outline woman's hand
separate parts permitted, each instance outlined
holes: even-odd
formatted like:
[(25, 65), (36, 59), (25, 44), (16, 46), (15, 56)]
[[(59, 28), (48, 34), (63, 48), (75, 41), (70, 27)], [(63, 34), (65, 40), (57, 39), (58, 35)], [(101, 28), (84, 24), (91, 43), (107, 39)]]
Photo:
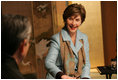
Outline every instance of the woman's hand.
[(76, 77), (71, 77), (67, 75), (63, 75), (62, 74), (61, 79), (76, 79)]

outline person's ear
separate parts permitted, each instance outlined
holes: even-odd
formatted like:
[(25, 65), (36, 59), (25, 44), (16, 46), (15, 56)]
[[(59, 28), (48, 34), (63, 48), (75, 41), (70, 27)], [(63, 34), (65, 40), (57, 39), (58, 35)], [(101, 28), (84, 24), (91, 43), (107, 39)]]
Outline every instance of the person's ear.
[(24, 52), (24, 48), (27, 44), (27, 40), (25, 38), (21, 43), (19, 49), (22, 54)]

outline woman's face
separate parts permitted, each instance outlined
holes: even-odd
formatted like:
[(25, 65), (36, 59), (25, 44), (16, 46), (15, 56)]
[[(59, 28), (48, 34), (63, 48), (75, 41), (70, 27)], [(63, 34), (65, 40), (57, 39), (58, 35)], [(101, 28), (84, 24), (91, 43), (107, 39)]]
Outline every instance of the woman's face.
[(67, 18), (66, 22), (68, 31), (70, 32), (68, 33), (76, 33), (76, 32), (78, 28), (81, 24), (81, 16), (79, 15), (77, 16), (72, 16), (68, 18)]

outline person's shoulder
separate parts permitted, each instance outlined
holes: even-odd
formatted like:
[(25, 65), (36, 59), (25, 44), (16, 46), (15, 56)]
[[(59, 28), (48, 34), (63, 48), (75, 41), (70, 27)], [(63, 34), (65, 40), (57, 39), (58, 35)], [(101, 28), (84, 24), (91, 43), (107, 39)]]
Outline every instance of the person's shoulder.
[[(2, 79), (10, 79), (10, 78), (14, 78), (14, 76), (17, 74), (14, 72), (14, 69), (9, 66), (8, 64), (2, 64), (2, 66), (1, 66), (1, 77)], [(15, 73), (15, 74), (14, 73)], [(13, 74), (14, 74), (14, 75)]]
[(1, 78), (4, 79), (23, 79), (24, 78), (22, 74), (20, 73), (19, 69), (16, 68), (8, 65), (9, 64), (5, 64), (0, 68), (2, 69), (1, 72)]
[(60, 34), (60, 32), (59, 32), (55, 34), (50, 38), (53, 40), (59, 40), (60, 36), (59, 38)]
[(77, 30), (78, 33), (80, 37), (84, 39), (88, 38), (87, 34), (84, 33), (79, 30)]
[(51, 41), (58, 44), (59, 46), (60, 42), (60, 32), (59, 32), (55, 34), (51, 37)]

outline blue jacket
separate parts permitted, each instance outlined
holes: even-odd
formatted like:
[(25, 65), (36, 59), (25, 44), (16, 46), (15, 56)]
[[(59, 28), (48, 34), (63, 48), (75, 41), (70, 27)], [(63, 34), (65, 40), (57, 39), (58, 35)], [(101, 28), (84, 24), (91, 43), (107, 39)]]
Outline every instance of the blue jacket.
[[(49, 73), (47, 74), (46, 78), (55, 78), (57, 73), (61, 71), (63, 72), (62, 69), (63, 67), (61, 66), (63, 66), (61, 58), (60, 49), (60, 34), (58, 33), (54, 35), (53, 35), (51, 39), (51, 45), (47, 56), (45, 62), (46, 69), (47, 69)], [(70, 45), (75, 55), (75, 65), (76, 63), (75, 69), (78, 63), (78, 52), (83, 45), (83, 44), (78, 40), (83, 39), (84, 43), (84, 46), (86, 58), (86, 63), (82, 69), (82, 73), (81, 78), (85, 77), (90, 78), (90, 68), (89, 53), (89, 48), (88, 37), (84, 34), (78, 30), (77, 31), (76, 42), (74, 47), (74, 43), (73, 45), (72, 41), (69, 34), (68, 33), (65, 29), (62, 29), (61, 31), (62, 37), (64, 41), (70, 41)]]

